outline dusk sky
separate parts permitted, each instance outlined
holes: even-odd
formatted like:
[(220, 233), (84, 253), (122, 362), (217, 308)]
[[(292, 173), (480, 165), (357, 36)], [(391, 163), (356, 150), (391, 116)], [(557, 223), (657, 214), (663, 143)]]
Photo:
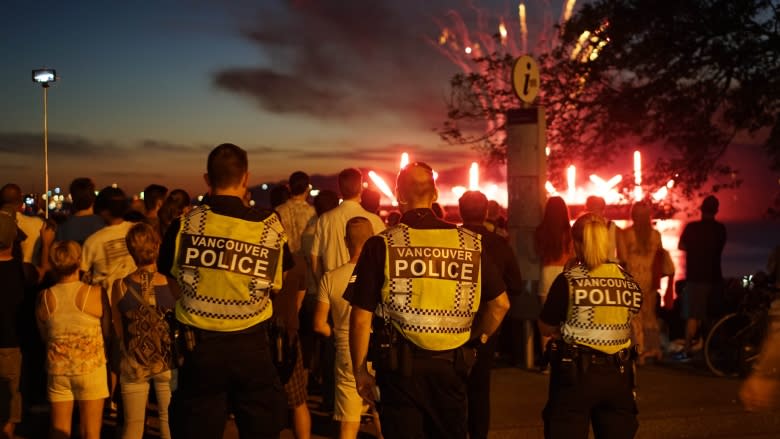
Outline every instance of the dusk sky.
[[(50, 172), (52, 184), (66, 185), (73, 176), (89, 175), (101, 186), (115, 181), (134, 192), (151, 180), (200, 190), (207, 151), (217, 143), (233, 142), (249, 150), (253, 182), (282, 179), (298, 168), (311, 173), (333, 173), (347, 166), (394, 168), (402, 151), (410, 151), (417, 160), (429, 160), (442, 169), (478, 156), (464, 147), (451, 156), (432, 129), (440, 126), (446, 115), (444, 103), (450, 77), (458, 70), (429, 43), (439, 36), (436, 20), (443, 21), (452, 2), (336, 1), (253, 1), (235, 2), (207, 1), (176, 2), (163, 0), (111, 2), (14, 1), (4, 6), (0, 21), (3, 61), (0, 71), (0, 173), (32, 190), (42, 185), (42, 91), (30, 79), (30, 70), (45, 66), (57, 69), (59, 80), (49, 91)], [(497, 14), (506, 8), (483, 2)]]
[[(12, 0), (4, 3), (0, 17), (0, 115), (0, 180), (18, 182), (27, 192), (43, 189), (42, 89), (31, 81), (30, 70), (43, 67), (56, 68), (60, 79), (49, 91), (50, 185), (66, 187), (73, 177), (91, 176), (99, 187), (116, 182), (132, 194), (151, 182), (202, 192), (206, 153), (218, 143), (233, 142), (250, 151), (251, 184), (281, 180), (299, 168), (312, 174), (332, 174), (347, 166), (377, 169), (391, 175), (403, 150), (441, 170), (464, 165), (480, 157), (468, 148), (445, 145), (434, 131), (446, 118), (445, 101), (450, 77), (459, 70), (432, 43), (449, 20), (447, 11), (454, 10), (468, 20), (475, 20), (471, 3), (486, 13), (489, 25), (497, 29), (499, 16), (516, 23), (517, 3), (506, 1), (363, 1), (273, 0), (253, 1), (36, 1)], [(563, 1), (527, 1), (531, 39), (543, 30), (544, 17), (558, 19)], [(764, 170), (756, 184), (777, 188), (777, 177)]]

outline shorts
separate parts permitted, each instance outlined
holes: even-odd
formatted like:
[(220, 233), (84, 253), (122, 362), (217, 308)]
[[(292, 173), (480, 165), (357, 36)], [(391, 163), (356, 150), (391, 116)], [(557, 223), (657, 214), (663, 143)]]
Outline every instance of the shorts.
[(0, 348), (0, 427), (8, 423), (17, 423), (21, 422), (22, 408), (22, 401), (21, 394), (19, 390), (22, 358), (20, 348)]
[(710, 295), (714, 290), (714, 285), (710, 283), (694, 282), (687, 282), (684, 288), (682, 307), (682, 315), (683, 319), (695, 319), (701, 321), (706, 320), (708, 316), (708, 300)]
[(288, 406), (290, 408), (295, 408), (307, 402), (307, 389), (308, 375), (306, 371), (303, 367), (303, 360), (301, 351), (300, 342), (296, 339), (297, 356), (293, 371), (287, 383), (284, 384), (284, 389), (287, 394)]
[(86, 374), (70, 376), (62, 375), (48, 375), (48, 398), (50, 402), (58, 402), (86, 400), (97, 400), (109, 397), (106, 366), (102, 365), (91, 372)]
[(362, 398), (357, 392), (355, 379), (352, 370), (351, 358), (348, 350), (337, 349), (335, 359), (335, 393), (334, 412), (333, 419), (337, 421), (350, 422), (360, 422), (361, 416), (366, 406)]

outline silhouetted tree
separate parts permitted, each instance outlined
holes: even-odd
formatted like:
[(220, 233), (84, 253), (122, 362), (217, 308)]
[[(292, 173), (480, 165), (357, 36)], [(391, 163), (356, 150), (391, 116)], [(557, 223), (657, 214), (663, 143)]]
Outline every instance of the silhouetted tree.
[[(572, 159), (582, 163), (603, 163), (637, 145), (653, 147), (658, 152), (653, 168), (646, 171), (647, 178), (660, 182), (673, 177), (685, 196), (701, 191), (710, 192), (740, 184), (735, 172), (720, 160), (737, 135), (750, 135), (762, 142), (770, 158), (768, 166), (780, 171), (780, 0), (688, 0), (676, 1), (638, 0), (598, 0), (585, 4), (560, 30), (560, 44), (551, 52), (538, 55), (543, 73), (539, 104), (545, 106), (548, 117), (548, 142), (553, 150), (549, 162), (553, 171)], [(509, 78), (513, 54), (493, 53), (478, 62), (487, 63), (489, 74), (456, 75), (451, 81), (452, 91), (447, 122), (439, 134), (449, 142), (474, 144), (488, 152), (493, 159), (502, 159), (506, 153), (503, 119), (505, 111), (520, 104), (511, 93), (511, 84), (503, 79), (494, 84), (494, 77)], [(488, 131), (475, 131), (475, 121), (494, 120)], [(713, 187), (703, 187), (710, 177), (716, 178)], [(493, 106), (478, 106), (487, 102)]]

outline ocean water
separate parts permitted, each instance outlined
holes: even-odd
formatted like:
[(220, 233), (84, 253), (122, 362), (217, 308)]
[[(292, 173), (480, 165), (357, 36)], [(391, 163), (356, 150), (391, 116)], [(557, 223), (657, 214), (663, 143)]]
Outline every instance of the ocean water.
[(722, 266), (724, 277), (740, 277), (761, 270), (765, 271), (768, 258), (772, 250), (780, 244), (780, 223), (767, 221), (746, 221), (744, 222), (724, 222), (727, 230), (727, 239), (722, 258)]
[[(756, 220), (758, 221), (723, 221), (727, 231), (727, 240), (721, 259), (724, 278), (738, 278), (766, 269), (767, 260), (772, 250), (780, 244), (780, 223), (776, 222)], [(655, 227), (661, 232), (664, 247), (669, 251), (677, 268), (676, 279), (685, 279), (685, 254), (677, 249), (680, 235), (686, 223), (678, 220), (658, 220)]]

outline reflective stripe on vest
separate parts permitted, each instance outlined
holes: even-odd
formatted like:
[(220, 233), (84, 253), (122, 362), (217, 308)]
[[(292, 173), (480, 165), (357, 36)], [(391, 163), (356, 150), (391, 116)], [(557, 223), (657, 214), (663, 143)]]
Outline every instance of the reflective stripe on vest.
[(472, 322), (480, 303), (481, 287), (481, 236), (466, 229), (414, 229), (402, 224), (380, 233), (386, 244), (385, 281), (382, 288), (382, 302), (392, 322), (405, 338), (423, 349), (438, 351), (458, 348), (469, 339)]
[(566, 322), (561, 326), (562, 337), (567, 343), (584, 345), (611, 355), (631, 345), (631, 318), (638, 313), (642, 302), (642, 294), (638, 285), (633, 278), (616, 264), (606, 263), (589, 272), (583, 265), (577, 266), (563, 272), (569, 284), (569, 304)]
[(176, 317), (181, 322), (201, 329), (227, 332), (245, 329), (268, 319), (272, 313), (270, 290), (282, 288), (282, 248), (287, 239), (277, 215), (271, 215), (262, 221), (254, 222), (214, 213), (208, 206), (200, 206), (181, 218), (181, 226), (176, 241), (175, 261), (172, 271), (183, 293), (176, 305)]

